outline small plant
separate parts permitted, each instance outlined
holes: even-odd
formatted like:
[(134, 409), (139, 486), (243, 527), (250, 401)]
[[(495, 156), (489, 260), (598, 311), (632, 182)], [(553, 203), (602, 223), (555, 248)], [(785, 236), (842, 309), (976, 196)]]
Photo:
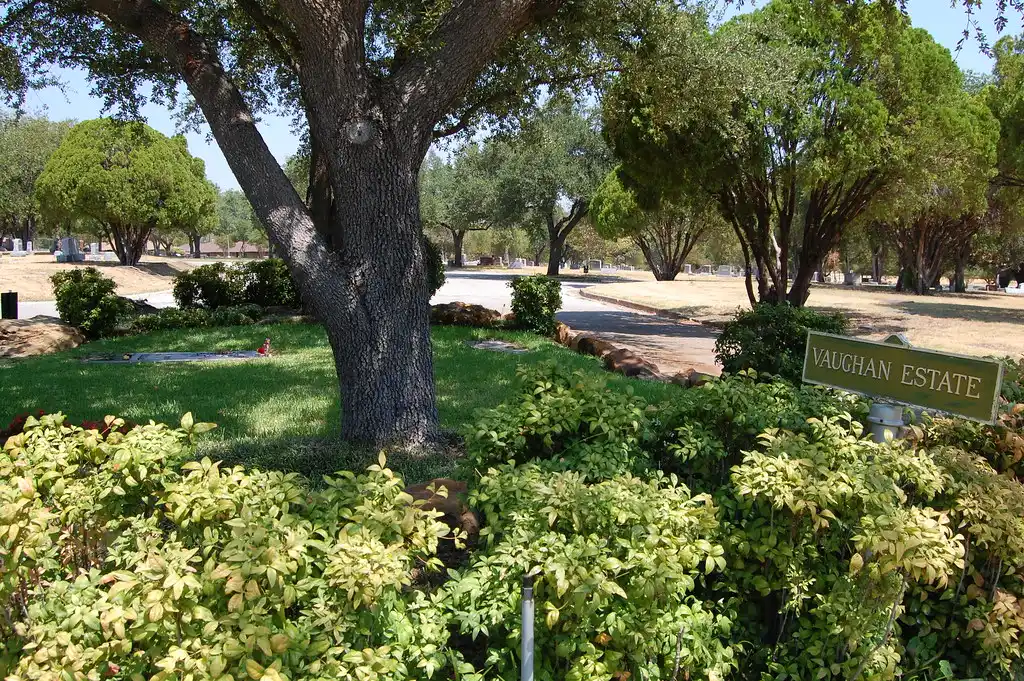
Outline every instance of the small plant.
[(625, 472), (637, 472), (646, 468), (647, 457), (639, 445), (647, 437), (649, 424), (645, 412), (646, 402), (629, 391), (613, 390), (578, 373), (572, 374), (551, 362), (534, 368), (520, 368), (518, 374), (520, 389), (517, 396), (500, 407), (481, 414), (467, 436), (467, 452), (464, 465), (477, 471), (509, 461), (537, 463), (548, 470), (576, 470), (589, 479), (606, 479)]
[(65, 322), (80, 329), (87, 338), (94, 339), (111, 334), (121, 320), (132, 312), (133, 308), (132, 304), (114, 293), (116, 285), (112, 279), (104, 276), (93, 266), (79, 269), (68, 270), (55, 273), (50, 278), (59, 316)]
[(748, 369), (767, 376), (779, 376), (798, 385), (801, 379), (808, 330), (842, 334), (846, 329), (846, 319), (839, 313), (825, 314), (806, 308), (796, 308), (786, 304), (760, 303), (751, 310), (740, 310), (734, 319), (726, 324), (715, 344), (716, 358), (726, 372), (733, 373)]
[(513, 289), (511, 309), (517, 326), (544, 335), (554, 335), (557, 322), (555, 315), (562, 305), (560, 281), (540, 274), (526, 277), (515, 277), (508, 284)]

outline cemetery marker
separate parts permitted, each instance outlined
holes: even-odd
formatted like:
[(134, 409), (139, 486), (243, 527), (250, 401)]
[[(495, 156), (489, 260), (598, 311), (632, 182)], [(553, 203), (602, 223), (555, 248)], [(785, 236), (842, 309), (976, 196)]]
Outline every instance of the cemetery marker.
[(894, 402), (957, 415), (980, 422), (993, 423), (996, 417), (1003, 367), (998, 361), (909, 347), (903, 339), (888, 338), (886, 342), (868, 341), (818, 332), (809, 330), (803, 370), (803, 382), (834, 387)]

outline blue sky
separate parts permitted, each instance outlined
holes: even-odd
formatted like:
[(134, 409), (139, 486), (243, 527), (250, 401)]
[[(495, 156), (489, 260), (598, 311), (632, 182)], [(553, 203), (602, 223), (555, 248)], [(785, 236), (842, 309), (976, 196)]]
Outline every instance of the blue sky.
[[(88, 119), (103, 115), (102, 101), (90, 95), (90, 86), (81, 72), (61, 70), (60, 75), (65, 84), (63, 93), (56, 87), (29, 93), (26, 105), (28, 110), (35, 113), (44, 113), (52, 119)], [(950, 0), (909, 0), (908, 9), (914, 24), (930, 31), (937, 41), (954, 51), (967, 22), (967, 17), (962, 7), (952, 7)], [(218, 147), (204, 132), (200, 134), (190, 133), (186, 135), (191, 153), (204, 159), (208, 177), (222, 188), (237, 188), (237, 183)], [(259, 126), (272, 152), (281, 163), (296, 150), (298, 141), (290, 128), (290, 122), (287, 118), (266, 117)], [(967, 43), (955, 56), (962, 69), (987, 72), (991, 69), (991, 60), (980, 51), (976, 42)], [(175, 134), (175, 124), (165, 107), (150, 104), (143, 111), (150, 125), (166, 134)], [(992, 40), (996, 35), (994, 24), (994, 0), (986, 0), (975, 18)], [(1020, 18), (1015, 16), (1006, 30), (1019, 33), (1021, 27)]]

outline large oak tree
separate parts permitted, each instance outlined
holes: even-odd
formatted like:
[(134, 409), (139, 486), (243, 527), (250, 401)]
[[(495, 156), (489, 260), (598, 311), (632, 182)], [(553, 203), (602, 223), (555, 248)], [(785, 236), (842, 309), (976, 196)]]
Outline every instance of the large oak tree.
[[(186, 88), (184, 111), (202, 115), (272, 241), (282, 251), (310, 309), (324, 322), (334, 353), (341, 391), (343, 436), (360, 440), (422, 440), (434, 434), (437, 422), (428, 321), (428, 283), (418, 207), (417, 173), (433, 138), (469, 130), (484, 112), (499, 116), (520, 112), (532, 103), (538, 86), (599, 78), (609, 70), (608, 55), (639, 43), (645, 23), (656, 17), (658, 0), (403, 0), (198, 0), (186, 3), (158, 0), (0, 0), (0, 80), (15, 95), (46, 81), (47, 65), (84, 66), (93, 76), (97, 93), (131, 112), (139, 110), (139, 85), (153, 83), (156, 95), (173, 100)], [(310, 151), (310, 201), (304, 202), (277, 163), (256, 128), (257, 111), (277, 103), (296, 115), (308, 135)]]

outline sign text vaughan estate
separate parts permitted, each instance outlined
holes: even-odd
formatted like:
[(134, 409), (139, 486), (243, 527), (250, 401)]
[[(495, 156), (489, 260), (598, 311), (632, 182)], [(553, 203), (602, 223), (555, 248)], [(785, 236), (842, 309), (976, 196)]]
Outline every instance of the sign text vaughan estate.
[(804, 368), (804, 381), (827, 385), (930, 409), (962, 415), (976, 420), (990, 422), (994, 420), (1001, 379), (1002, 365), (997, 361), (962, 356), (814, 332), (809, 332)]

